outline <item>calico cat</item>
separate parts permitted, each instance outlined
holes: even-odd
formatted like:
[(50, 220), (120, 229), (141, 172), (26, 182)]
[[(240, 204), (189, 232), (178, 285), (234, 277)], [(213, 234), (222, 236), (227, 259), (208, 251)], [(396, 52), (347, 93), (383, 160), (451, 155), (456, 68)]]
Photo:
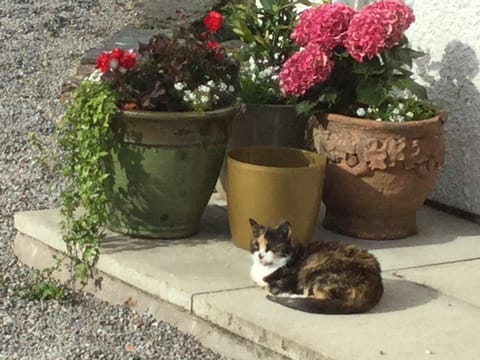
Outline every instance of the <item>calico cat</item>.
[(366, 250), (350, 245), (331, 242), (311, 242), (305, 245), (294, 245), (292, 241), (292, 230), (289, 223), (285, 222), (274, 228), (265, 227), (250, 219), (253, 235), (250, 245), (253, 262), (250, 274), (252, 279), (259, 285), (268, 289), (270, 293), (268, 299), (288, 307), (312, 313), (339, 314), (361, 313), (369, 311), (378, 303), (383, 294), (383, 289), (380, 266), (375, 257)]

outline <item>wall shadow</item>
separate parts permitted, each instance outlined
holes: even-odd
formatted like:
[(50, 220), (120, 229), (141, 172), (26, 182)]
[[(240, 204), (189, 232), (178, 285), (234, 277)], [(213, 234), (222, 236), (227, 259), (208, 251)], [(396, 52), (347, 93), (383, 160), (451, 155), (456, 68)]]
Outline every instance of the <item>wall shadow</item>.
[(472, 81), (479, 74), (480, 66), (478, 56), (471, 46), (458, 40), (453, 40), (446, 45), (441, 61), (433, 61), (428, 54), (416, 61), (416, 73), (425, 82), (430, 98), (436, 101), (448, 111), (449, 119), (445, 125), (446, 137), (446, 159), (445, 164), (440, 170), (436, 188), (433, 193), (434, 200), (475, 213), (480, 213), (480, 192), (478, 188), (478, 180), (474, 177), (480, 175), (480, 168), (477, 157), (480, 152), (480, 143), (478, 139), (480, 132), (480, 92)]

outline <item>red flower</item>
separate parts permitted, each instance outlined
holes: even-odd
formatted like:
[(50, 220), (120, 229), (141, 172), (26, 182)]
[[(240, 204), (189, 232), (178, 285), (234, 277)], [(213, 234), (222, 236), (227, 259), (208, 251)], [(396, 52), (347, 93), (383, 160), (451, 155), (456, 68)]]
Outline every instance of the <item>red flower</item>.
[(127, 51), (129, 52), (124, 52), (123, 55), (120, 59), (120, 66), (128, 70), (131, 70), (136, 64), (136, 53), (132, 50)]
[(415, 19), (412, 10), (400, 0), (382, 0), (367, 6), (354, 16), (350, 24), (344, 44), (345, 47), (352, 57), (359, 62), (363, 62), (366, 58), (370, 60), (386, 49), (390, 49), (401, 41), (404, 33)]
[(109, 53), (105, 52), (104, 52), (99, 56), (97, 57), (96, 64), (96, 68), (101, 70), (100, 71), (103, 73), (105, 73), (109, 71), (110, 67), (109, 65), (110, 59)]
[(328, 4), (309, 9), (305, 11), (300, 15), (298, 23), (291, 36), (300, 46), (305, 47), (311, 42), (315, 42), (320, 46), (326, 49), (330, 50), (341, 44), (345, 38), (350, 21), (355, 14), (355, 10), (348, 6), (339, 3)]
[(114, 71), (118, 69), (120, 72), (124, 73), (134, 67), (136, 63), (136, 54), (133, 50), (125, 51), (124, 49), (116, 48), (110, 52), (103, 52), (97, 59), (96, 68), (101, 70), (103, 74), (110, 70)]
[(307, 47), (300, 51), (295, 53), (285, 62), (279, 75), (281, 91), (286, 96), (294, 95), (295, 96), (302, 96), (310, 89), (316, 85), (325, 82), (329, 77), (334, 67), (334, 63), (331, 58), (331, 50), (327, 50), (312, 41)]
[(215, 51), (219, 46), (219, 43), (215, 41), (209, 41), (208, 44), (208, 46), (210, 49)]
[(204, 20), (204, 24), (210, 31), (214, 33), (216, 32), (222, 27), (223, 17), (221, 14), (215, 11), (211, 11), (205, 18)]

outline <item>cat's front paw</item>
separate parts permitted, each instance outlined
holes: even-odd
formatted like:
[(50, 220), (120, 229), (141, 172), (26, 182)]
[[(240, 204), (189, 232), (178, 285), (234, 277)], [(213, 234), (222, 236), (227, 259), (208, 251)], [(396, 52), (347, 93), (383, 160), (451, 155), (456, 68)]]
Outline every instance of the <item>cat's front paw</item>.
[(269, 293), (271, 293), (273, 295), (277, 295), (283, 292), (282, 288), (281, 288), (277, 286), (269, 286), (268, 289)]

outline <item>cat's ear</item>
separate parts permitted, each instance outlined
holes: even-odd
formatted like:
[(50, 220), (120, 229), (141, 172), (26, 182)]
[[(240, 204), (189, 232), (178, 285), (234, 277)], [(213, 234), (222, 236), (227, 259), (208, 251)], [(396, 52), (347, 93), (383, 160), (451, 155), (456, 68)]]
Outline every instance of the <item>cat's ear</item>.
[(287, 221), (286, 221), (279, 225), (278, 229), (282, 237), (288, 240), (289, 241), (291, 241), (292, 237), (292, 233), (291, 224)]
[(259, 237), (263, 232), (264, 229), (262, 225), (258, 224), (254, 219), (250, 218), (249, 217), (249, 222), (251, 226), (253, 235), (255, 239), (256, 238)]

